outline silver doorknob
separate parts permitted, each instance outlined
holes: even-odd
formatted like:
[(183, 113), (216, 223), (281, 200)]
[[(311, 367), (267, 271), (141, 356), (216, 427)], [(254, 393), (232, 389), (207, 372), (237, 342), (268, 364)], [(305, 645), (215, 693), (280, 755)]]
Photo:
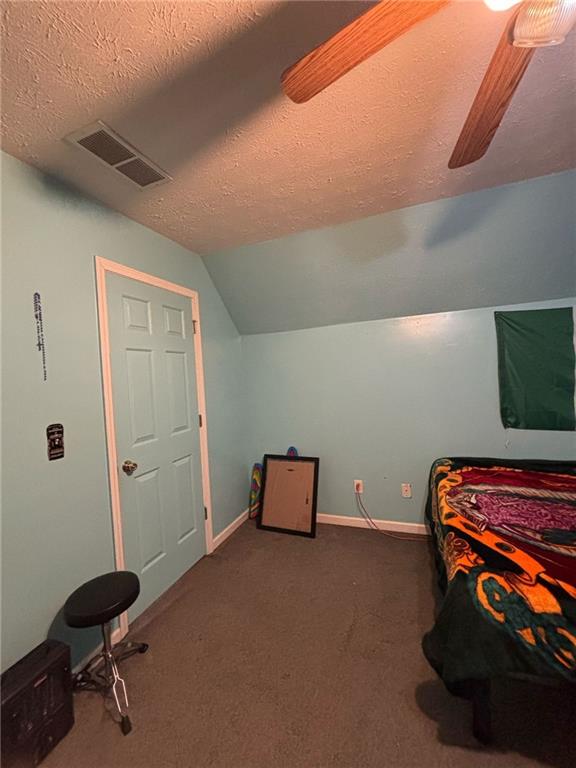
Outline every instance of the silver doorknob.
[(130, 460), (125, 460), (122, 465), (122, 469), (125, 474), (131, 476), (137, 468), (138, 464)]

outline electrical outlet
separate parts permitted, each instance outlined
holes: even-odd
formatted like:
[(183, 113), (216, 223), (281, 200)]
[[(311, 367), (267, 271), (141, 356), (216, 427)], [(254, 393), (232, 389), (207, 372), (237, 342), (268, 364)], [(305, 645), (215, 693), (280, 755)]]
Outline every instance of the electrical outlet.
[(411, 483), (402, 483), (401, 486), (401, 493), (403, 498), (412, 498), (412, 488)]
[(355, 479), (353, 482), (354, 484), (354, 489), (355, 493), (363, 494), (364, 490), (364, 485), (362, 480)]

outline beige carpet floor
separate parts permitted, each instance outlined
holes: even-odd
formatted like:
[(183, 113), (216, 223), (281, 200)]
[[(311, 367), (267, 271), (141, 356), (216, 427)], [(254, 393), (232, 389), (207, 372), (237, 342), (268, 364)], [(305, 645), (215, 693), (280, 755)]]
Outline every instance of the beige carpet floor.
[(126, 660), (123, 669), (128, 686), (134, 727), (131, 735), (123, 736), (96, 694), (82, 693), (75, 695), (76, 726), (44, 762), (44, 768), (424, 768), (494, 766), (505, 768), (540, 765), (562, 768), (576, 765), (576, 733), (573, 702), (566, 692), (517, 683), (497, 686), (494, 697), (495, 745), (490, 750), (479, 748), (470, 732), (471, 705), (447, 694), (419, 650), (421, 638), (434, 619), (433, 577), (428, 542), (397, 541), (371, 531), (322, 525), (315, 540), (257, 530), (247, 522), (211, 557), (204, 558), (153, 607), (144, 626), (135, 626), (133, 638), (151, 643), (149, 653)]

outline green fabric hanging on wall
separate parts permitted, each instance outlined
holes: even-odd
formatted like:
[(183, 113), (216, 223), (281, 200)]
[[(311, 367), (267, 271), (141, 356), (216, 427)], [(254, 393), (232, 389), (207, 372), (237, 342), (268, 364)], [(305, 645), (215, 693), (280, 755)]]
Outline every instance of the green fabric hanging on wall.
[(502, 312), (495, 312), (498, 347), (498, 367), (501, 417), (504, 426), (520, 429), (563, 430), (574, 430), (576, 426), (575, 405), (575, 379), (576, 359), (574, 345), (574, 323), (572, 307), (555, 309)]

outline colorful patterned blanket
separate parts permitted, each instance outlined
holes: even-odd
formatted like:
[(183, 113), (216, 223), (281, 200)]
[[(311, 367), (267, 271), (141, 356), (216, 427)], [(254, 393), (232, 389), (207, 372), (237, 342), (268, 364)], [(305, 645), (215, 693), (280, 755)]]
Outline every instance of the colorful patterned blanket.
[(431, 470), (427, 514), (433, 537), (436, 562), (443, 598), (433, 629), (423, 637), (423, 650), (428, 660), (449, 688), (456, 690), (461, 683), (513, 674), (526, 674), (549, 678), (559, 677), (576, 682), (576, 463), (566, 463), (453, 458), (436, 460)]

